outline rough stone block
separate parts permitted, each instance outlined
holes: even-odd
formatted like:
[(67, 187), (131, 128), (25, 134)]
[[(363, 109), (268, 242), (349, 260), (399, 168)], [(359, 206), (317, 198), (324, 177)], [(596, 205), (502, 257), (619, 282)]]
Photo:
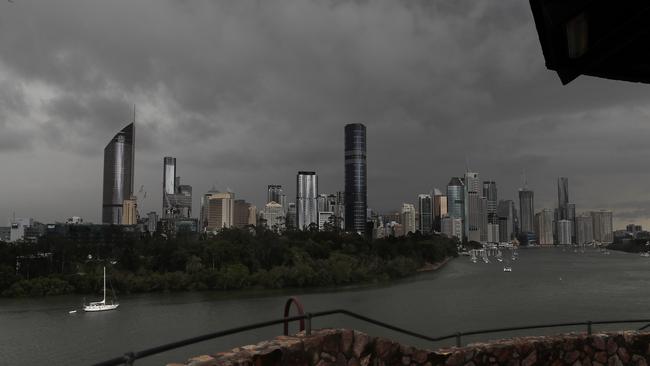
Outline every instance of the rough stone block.
[(341, 350), (346, 356), (350, 356), (351, 354), (352, 348), (354, 341), (354, 332), (351, 330), (342, 330), (341, 335)]
[(371, 341), (370, 337), (364, 333), (354, 331), (354, 337), (353, 352), (356, 357), (360, 359), (365, 353), (366, 349)]
[(535, 350), (534, 349), (531, 353), (526, 356), (522, 362), (522, 366), (530, 366), (534, 365), (537, 361), (537, 351)]
[(217, 361), (214, 357), (207, 355), (199, 355), (201, 356), (196, 356), (189, 359), (187, 363), (188, 366), (215, 366), (217, 365)]

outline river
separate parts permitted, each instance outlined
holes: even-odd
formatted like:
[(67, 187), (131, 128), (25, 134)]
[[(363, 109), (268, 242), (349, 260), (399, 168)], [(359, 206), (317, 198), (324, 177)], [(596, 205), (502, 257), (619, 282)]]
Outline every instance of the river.
[[(281, 316), (283, 305), (288, 296), (295, 295), (301, 299), (307, 311), (317, 311), (335, 308), (344, 308), (409, 329), (434, 336), (453, 333), (457, 331), (551, 322), (650, 317), (650, 258), (619, 252), (604, 255), (592, 249), (584, 253), (564, 252), (560, 249), (520, 249), (519, 260), (512, 262), (513, 272), (504, 272), (502, 264), (494, 260), (488, 264), (470, 262), (468, 257), (458, 257), (439, 270), (388, 284), (314, 290), (179, 293), (135, 295), (120, 298), (120, 309), (111, 312), (67, 314), (70, 309), (78, 308), (83, 298), (76, 296), (30, 299), (0, 299), (0, 365), (85, 365), (118, 356), (129, 350), (139, 350), (189, 337)], [(208, 341), (138, 361), (135, 365), (158, 365), (186, 360), (189, 356), (220, 351), (240, 345), (253, 343), (280, 334), (281, 325), (220, 339)], [(445, 343), (431, 344), (339, 316), (314, 320), (314, 327), (352, 327), (376, 335), (385, 335), (412, 345), (434, 348)], [(503, 337), (511, 333), (463, 339), (469, 341)], [(570, 329), (527, 331), (536, 334), (571, 330)]]

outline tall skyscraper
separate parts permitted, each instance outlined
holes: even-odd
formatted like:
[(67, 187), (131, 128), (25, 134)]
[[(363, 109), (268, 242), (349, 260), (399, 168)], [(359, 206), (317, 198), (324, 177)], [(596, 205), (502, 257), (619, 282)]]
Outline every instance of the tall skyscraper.
[(558, 188), (558, 220), (568, 220), (568, 206), (569, 202), (568, 185), (568, 177), (559, 177), (557, 182)]
[(435, 188), (434, 193), (434, 231), (441, 232), (441, 218), (447, 215), (448, 209), (447, 200), (447, 196), (443, 195), (441, 191)]
[(430, 194), (420, 194), (418, 197), (418, 230), (423, 234), (428, 234), (432, 233), (433, 229), (433, 202), (432, 198)]
[(463, 216), (464, 224), (464, 235), (467, 240), (474, 241), (480, 241), (480, 224), (479, 215), (481, 191), (479, 175), (478, 173), (470, 172), (466, 172), (464, 176), (464, 218)]
[(175, 196), (177, 187), (176, 182), (176, 158), (172, 157), (163, 157), (163, 184), (162, 207), (163, 218), (168, 218), (173, 216), (173, 211), (175, 204)]
[(178, 215), (181, 218), (188, 218), (192, 217), (192, 186), (188, 185), (184, 185), (180, 184), (180, 177), (177, 177), (177, 190), (175, 196), (175, 203), (177, 207)]
[[(450, 181), (447, 186), (447, 193), (448, 215), (451, 218), (457, 219), (464, 220), (465, 212), (465, 208), (464, 185), (462, 179), (458, 177), (452, 177)], [(459, 237), (462, 241), (463, 234), (461, 231), (461, 236)]]
[(123, 203), (125, 199), (130, 199), (134, 192), (134, 168), (135, 146), (135, 124), (131, 123), (118, 132), (105, 147), (104, 154), (103, 191), (102, 214), (102, 223), (109, 224), (121, 224)]
[(520, 206), (519, 215), (520, 233), (530, 233), (534, 231), (533, 225), (534, 209), (534, 192), (525, 188), (519, 189), (519, 200)]
[(345, 127), (345, 227), (346, 231), (365, 234), (366, 230), (367, 200), (367, 179), (366, 156), (366, 128), (364, 124), (347, 124)]
[(234, 200), (234, 204), (233, 211), (234, 215), (233, 222), (233, 226), (237, 228), (244, 228), (249, 225), (249, 219), (250, 213), (251, 203), (245, 201), (245, 200), (240, 199), (238, 200)]
[(206, 231), (208, 226), (209, 210), (209, 201), (210, 197), (215, 194), (220, 192), (213, 187), (210, 191), (201, 196), (200, 204), (199, 231), (201, 232)]
[(297, 225), (297, 230), (304, 230), (309, 228), (310, 224), (318, 225), (318, 207), (317, 198), (318, 194), (317, 177), (316, 172), (304, 171), (299, 171), (297, 177), (297, 191), (296, 203)]
[(487, 215), (488, 223), (494, 224), (498, 224), (497, 207), (497, 189), (495, 181), (483, 181), (483, 197), (487, 198)]
[(500, 229), (499, 231), (500, 235), (500, 241), (505, 242), (509, 241), (514, 238), (515, 228), (515, 210), (514, 201), (510, 200), (499, 200), (497, 207), (497, 216), (499, 217)]
[(296, 204), (292, 202), (290, 202), (287, 206), (285, 225), (289, 228), (293, 229), (297, 229), (297, 211)]
[(278, 203), (272, 200), (265, 205), (263, 212), (263, 216), (265, 221), (265, 225), (271, 230), (278, 232), (284, 230), (284, 226), (285, 216), (283, 207)]
[(137, 224), (138, 217), (137, 214), (137, 200), (135, 196), (133, 196), (128, 199), (125, 199), (123, 202), (122, 214), (121, 223), (123, 225), (133, 225)]

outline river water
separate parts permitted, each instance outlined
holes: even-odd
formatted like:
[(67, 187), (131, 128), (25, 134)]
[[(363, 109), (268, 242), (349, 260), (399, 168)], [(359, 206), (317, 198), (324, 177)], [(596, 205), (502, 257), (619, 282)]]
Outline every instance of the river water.
[[(512, 262), (512, 273), (503, 272), (503, 263), (471, 263), (468, 257), (460, 257), (451, 261), (440, 270), (389, 284), (334, 289), (252, 292), (220, 292), (151, 294), (122, 297), (120, 308), (113, 312), (68, 314), (69, 310), (79, 308), (82, 299), (78, 296), (32, 299), (0, 299), (0, 365), (85, 365), (118, 356), (129, 350), (140, 350), (181, 339), (251, 323), (281, 317), (284, 303), (288, 296), (295, 295), (301, 299), (307, 311), (344, 308), (412, 330), (434, 336), (478, 329), (553, 322), (633, 318), (650, 318), (650, 258), (619, 252), (604, 255), (592, 249), (584, 253), (564, 252), (560, 249), (525, 249), (520, 251), (519, 260)], [(186, 360), (189, 356), (216, 352), (266, 339), (281, 333), (281, 325), (220, 339), (208, 341), (138, 361), (135, 365), (158, 365)], [(387, 336), (413, 345), (434, 348), (446, 343), (431, 344), (339, 316), (314, 320), (314, 327), (351, 327), (376, 335)], [(464, 342), (493, 339), (516, 333), (503, 333), (463, 339)], [(521, 331), (515, 334), (536, 334), (567, 331), (571, 329)], [(635, 324), (613, 328), (633, 328)]]

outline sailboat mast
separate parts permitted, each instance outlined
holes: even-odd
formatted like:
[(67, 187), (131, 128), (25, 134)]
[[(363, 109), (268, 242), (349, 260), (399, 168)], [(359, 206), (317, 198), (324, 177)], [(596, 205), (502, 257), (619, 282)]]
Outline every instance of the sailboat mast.
[(105, 266), (103, 269), (103, 301), (105, 304), (106, 298), (106, 279)]

